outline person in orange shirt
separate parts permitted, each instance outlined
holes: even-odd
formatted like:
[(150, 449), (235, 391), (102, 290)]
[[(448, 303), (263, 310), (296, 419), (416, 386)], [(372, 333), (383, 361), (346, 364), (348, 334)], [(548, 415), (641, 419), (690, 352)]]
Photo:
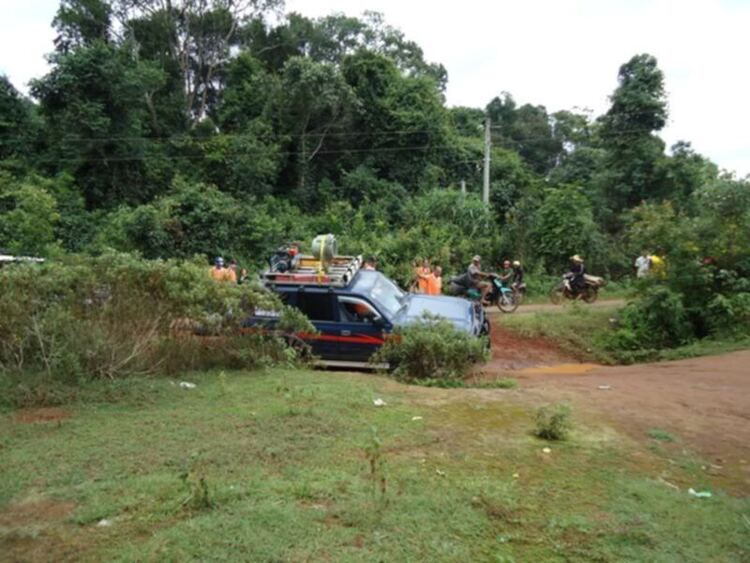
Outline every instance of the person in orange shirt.
[(418, 292), (424, 294), (429, 294), (429, 281), (432, 274), (430, 263), (428, 259), (423, 259), (422, 266), (417, 269), (417, 276)]
[(237, 284), (237, 271), (238, 265), (236, 259), (232, 259), (228, 268), (225, 269), (225, 276), (224, 280), (233, 283)]
[(216, 281), (237, 283), (237, 276), (235, 271), (230, 268), (226, 268), (224, 260), (221, 256), (215, 259), (215, 265), (211, 268), (209, 273), (212, 279)]
[(237, 259), (232, 257), (232, 261), (229, 263), (229, 267), (227, 269), (227, 276), (226, 281), (229, 281), (233, 283), (237, 283)]
[(430, 295), (441, 295), (442, 291), (442, 269), (440, 266), (436, 266), (428, 279), (428, 289), (427, 293)]
[(224, 265), (224, 261), (222, 257), (218, 257), (215, 259), (214, 266), (210, 269), (209, 273), (212, 279), (216, 281), (224, 281), (226, 274), (226, 269)]

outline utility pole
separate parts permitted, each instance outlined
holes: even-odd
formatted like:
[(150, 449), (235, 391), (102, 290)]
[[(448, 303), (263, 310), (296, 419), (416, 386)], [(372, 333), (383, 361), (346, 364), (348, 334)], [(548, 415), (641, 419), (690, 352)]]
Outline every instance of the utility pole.
[(491, 118), (488, 116), (485, 121), (484, 166), (483, 189), (483, 201), (485, 205), (489, 205), (490, 183), (490, 160), (491, 138)]

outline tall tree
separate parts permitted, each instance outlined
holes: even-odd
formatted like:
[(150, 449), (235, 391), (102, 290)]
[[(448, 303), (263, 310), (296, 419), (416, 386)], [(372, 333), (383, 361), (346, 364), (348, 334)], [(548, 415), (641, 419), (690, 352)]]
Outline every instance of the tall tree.
[(350, 147), (357, 149), (359, 159), (366, 155), (373, 166), (389, 180), (408, 186), (418, 187), (420, 178), (425, 182), (431, 181), (428, 171), (441, 163), (445, 155), (453, 150), (458, 151), (458, 146), (450, 131), (450, 116), (444, 106), (438, 84), (428, 76), (408, 76), (400, 72), (394, 61), (383, 55), (366, 51), (361, 51), (344, 59), (342, 67), (346, 81), (353, 89), (357, 97), (357, 104), (353, 129), (356, 133), (350, 140)]
[(148, 115), (145, 101), (147, 94), (161, 87), (163, 76), (159, 70), (134, 58), (129, 44), (117, 47), (96, 40), (91, 46), (78, 48), (66, 54), (58, 53), (52, 57), (53, 69), (44, 77), (32, 82), (31, 92), (40, 101), (40, 110), (46, 121), (46, 137), (51, 149), (44, 157), (45, 167), (49, 172), (70, 171), (84, 194), (89, 208), (108, 207), (124, 202), (135, 203), (149, 199), (161, 186), (150, 165), (155, 163), (154, 145), (143, 138), (148, 131)]
[[(188, 122), (195, 123), (203, 119), (216, 101), (221, 85), (221, 77), (224, 67), (231, 59), (231, 50), (238, 40), (238, 31), (243, 21), (261, 17), (283, 5), (283, 0), (111, 0), (115, 7), (115, 13), (126, 35), (130, 34), (138, 41), (155, 42), (154, 33), (158, 33), (157, 43), (178, 73), (184, 96), (183, 112)], [(143, 37), (143, 29), (148, 29), (150, 37)]]
[(78, 47), (89, 46), (95, 41), (108, 41), (110, 37), (112, 13), (112, 8), (108, 0), (61, 0), (57, 13), (53, 21), (53, 28), (58, 32), (54, 42), (56, 50), (60, 52), (66, 53)]
[(281, 94), (277, 102), (278, 119), (283, 131), (291, 136), (291, 155), (296, 163), (296, 195), (304, 202), (311, 202), (311, 184), (310, 171), (313, 163), (324, 148), (329, 138), (341, 132), (348, 119), (349, 113), (353, 100), (351, 88), (347, 85), (338, 69), (330, 64), (320, 63), (304, 57), (295, 57), (288, 60), (284, 67), (281, 79)]
[(643, 200), (664, 196), (663, 167), (664, 142), (655, 134), (666, 125), (667, 111), (663, 72), (658, 68), (656, 57), (646, 54), (641, 54), (633, 57), (619, 68), (618, 86), (611, 97), (612, 106), (601, 119), (600, 135), (603, 147), (609, 152), (606, 164), (607, 171), (603, 179), (603, 186), (608, 204), (614, 213), (633, 207)]
[(536, 106), (528, 104), (518, 107), (511, 94), (503, 92), (500, 97), (495, 97), (487, 106), (486, 111), (491, 120), (493, 129), (492, 134), (493, 142), (505, 148), (517, 151), (534, 171), (541, 174), (546, 174), (555, 164), (562, 149), (561, 142), (553, 135), (552, 121), (544, 106)]
[[(32, 103), (20, 94), (5, 75), (0, 75), (0, 162), (5, 161), (3, 167), (15, 167), (28, 160), (40, 125), (35, 118), (35, 109)], [(17, 161), (11, 165), (10, 159)]]
[(427, 62), (419, 45), (405, 37), (402, 31), (385, 23), (381, 13), (366, 11), (361, 19), (340, 14), (335, 14), (313, 20), (296, 13), (289, 14), (284, 24), (270, 29), (266, 28), (260, 20), (253, 20), (243, 31), (243, 42), (255, 56), (266, 62), (270, 68), (279, 69), (288, 58), (297, 55), (309, 57), (316, 61), (340, 65), (346, 57), (361, 51), (366, 51), (386, 56), (391, 59), (402, 73), (412, 77), (431, 77), (443, 92), (445, 88), (448, 74), (442, 65)]

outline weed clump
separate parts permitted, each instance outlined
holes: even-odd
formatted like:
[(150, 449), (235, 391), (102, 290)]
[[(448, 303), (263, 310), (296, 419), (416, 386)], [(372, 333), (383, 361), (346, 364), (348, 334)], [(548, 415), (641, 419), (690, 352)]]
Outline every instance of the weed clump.
[(184, 496), (181, 500), (179, 507), (197, 511), (210, 509), (214, 507), (215, 505), (207, 480), (205, 472), (205, 463), (197, 453), (193, 453), (179, 477), (184, 492)]
[(386, 363), (397, 377), (417, 383), (421, 382), (440, 381), (444, 384), (448, 381), (461, 382), (474, 364), (486, 360), (488, 356), (487, 338), (478, 338), (458, 329), (450, 322), (441, 318), (426, 314), (419, 321), (401, 329), (372, 357), (372, 362), (376, 364)]
[(373, 494), (378, 494), (381, 501), (385, 501), (387, 492), (387, 479), (385, 471), (386, 464), (380, 436), (376, 427), (371, 427), (369, 439), (363, 449), (367, 459), (369, 467), (369, 478), (371, 482)]
[(565, 440), (568, 436), (572, 428), (571, 411), (570, 406), (563, 404), (556, 404), (538, 408), (536, 415), (536, 425), (534, 435), (542, 439), (556, 441)]
[(647, 435), (654, 440), (665, 442), (675, 442), (676, 440), (674, 436), (670, 433), (666, 431), (656, 428), (648, 430)]

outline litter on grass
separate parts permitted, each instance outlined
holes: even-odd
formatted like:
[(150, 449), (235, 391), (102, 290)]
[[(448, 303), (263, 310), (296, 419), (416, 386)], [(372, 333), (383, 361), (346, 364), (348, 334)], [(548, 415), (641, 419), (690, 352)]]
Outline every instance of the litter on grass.
[(696, 491), (692, 488), (688, 489), (688, 494), (697, 498), (710, 498), (712, 497), (712, 493), (708, 491)]
[(379, 407), (386, 406), (387, 404), (385, 401), (380, 398), (377, 398), (373, 400), (373, 402), (374, 406)]
[(193, 383), (184, 381), (183, 381), (181, 382), (180, 382), (179, 386), (184, 389), (193, 389), (197, 387), (197, 385)]
[(611, 388), (611, 386), (609, 385), (599, 385), (598, 388), (600, 390), (610, 390)]
[(413, 416), (411, 420), (414, 421), (418, 421), (423, 419), (423, 417), (421, 416)]
[(112, 525), (112, 521), (108, 519), (101, 519), (97, 524), (98, 527), (109, 527)]
[(660, 476), (658, 480), (665, 485), (676, 490), (679, 490), (679, 487), (676, 485), (668, 481), (667, 481), (661, 477)]
[(542, 451), (543, 453), (548, 454), (551, 452), (551, 449), (547, 447), (546, 447), (542, 449)]

